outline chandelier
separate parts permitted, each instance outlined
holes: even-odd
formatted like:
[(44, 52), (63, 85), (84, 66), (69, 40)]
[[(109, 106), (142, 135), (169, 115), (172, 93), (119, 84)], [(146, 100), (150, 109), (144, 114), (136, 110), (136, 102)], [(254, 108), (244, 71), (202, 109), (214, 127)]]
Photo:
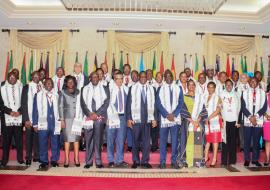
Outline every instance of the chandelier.
[(157, 13), (169, 13), (200, 14), (215, 14), (219, 9), (227, 0), (60, 0), (68, 11), (83, 11), (88, 12), (86, 11), (99, 12), (136, 12)]

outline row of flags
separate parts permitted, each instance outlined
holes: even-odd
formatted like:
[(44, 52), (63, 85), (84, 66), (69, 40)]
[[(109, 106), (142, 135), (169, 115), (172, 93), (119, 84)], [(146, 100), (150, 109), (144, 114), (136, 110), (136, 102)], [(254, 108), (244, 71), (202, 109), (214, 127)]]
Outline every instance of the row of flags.
[[(190, 59), (188, 63), (187, 56), (188, 55), (184, 54), (184, 68), (189, 67), (191, 70), (192, 74), (195, 79), (198, 79), (198, 75), (202, 72), (206, 72), (206, 63), (205, 56), (203, 56), (203, 60), (202, 69), (199, 68), (199, 59), (197, 53), (195, 53), (195, 64), (193, 67), (193, 62), (192, 55), (190, 55)], [(31, 74), (34, 69), (34, 64), (33, 51), (31, 51), (31, 55), (29, 63), (28, 77), (26, 77), (26, 53), (24, 53), (22, 65), (21, 70), (21, 80), (24, 85), (29, 81), (31, 80)], [(226, 72), (229, 77), (232, 76), (233, 72), (236, 68), (235, 58), (230, 56), (228, 53), (226, 63)], [(7, 53), (7, 58), (5, 76), (5, 80), (8, 74), (13, 68), (13, 52), (11, 51)], [(49, 52), (47, 52), (45, 64), (43, 62), (43, 53), (41, 53), (40, 60), (39, 68), (45, 69), (46, 73), (46, 77), (49, 77)], [(65, 51), (63, 51), (61, 61), (60, 63), (60, 54), (58, 51), (56, 57), (55, 72), (59, 66), (64, 68), (65, 64)], [(247, 56), (241, 56), (240, 63), (240, 73), (247, 73)], [(88, 76), (89, 74), (89, 70), (88, 51), (86, 51), (83, 66), (83, 73)], [(157, 59), (156, 52), (154, 52), (152, 66), (153, 75), (155, 76), (157, 72)], [(220, 60), (220, 56), (216, 55), (215, 72), (216, 76), (220, 72), (221, 64)], [(174, 79), (176, 79), (175, 57), (173, 53), (171, 61), (171, 70), (173, 74)], [(159, 64), (159, 72), (164, 73), (163, 52), (161, 52)], [(142, 52), (140, 56), (139, 67), (139, 71), (143, 71), (145, 70), (143, 54)], [(124, 54), (121, 50), (119, 68), (123, 73), (124, 67)], [(264, 77), (264, 66), (262, 57), (260, 57), (260, 71)], [(115, 53), (113, 54), (112, 63), (112, 73), (116, 68)], [(94, 70), (98, 68), (97, 54), (95, 54), (94, 61)], [(256, 55), (256, 61), (254, 67), (254, 72), (259, 69), (258, 57)], [(269, 58), (269, 62), (268, 77), (267, 79), (270, 83), (270, 56)], [(129, 58), (129, 54), (127, 52), (126, 56), (126, 60), (125, 64), (130, 64)], [(105, 52), (104, 63), (108, 64), (107, 56), (107, 52)], [(79, 62), (78, 52), (76, 52), (75, 62)]]

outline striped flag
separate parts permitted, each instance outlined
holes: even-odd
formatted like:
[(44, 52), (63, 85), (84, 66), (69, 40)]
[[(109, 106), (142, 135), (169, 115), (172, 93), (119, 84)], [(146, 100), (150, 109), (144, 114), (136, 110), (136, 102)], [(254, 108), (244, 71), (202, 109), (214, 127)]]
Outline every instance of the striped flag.
[(64, 54), (65, 56), (65, 50), (63, 50), (61, 62), (61, 66), (64, 70), (65, 64), (65, 59)]
[(206, 75), (206, 63), (205, 56), (203, 56), (203, 71)]
[(43, 59), (43, 53), (41, 53), (40, 62), (40, 64), (39, 69), (43, 69), (44, 68)]
[(248, 57), (244, 56), (244, 73), (247, 73), (248, 69), (247, 68), (247, 58)]
[(195, 79), (197, 80), (198, 79), (199, 71), (199, 62), (198, 57), (196, 52), (195, 54)]
[(23, 85), (26, 85), (27, 84), (26, 69), (26, 53), (24, 53), (23, 61), (21, 69), (21, 81)]
[(115, 54), (113, 54), (112, 67), (111, 74), (113, 74), (115, 70), (116, 65), (115, 64)]
[(84, 63), (83, 70), (83, 72), (85, 76), (89, 76), (89, 71), (88, 67), (89, 69), (88, 60), (88, 51), (86, 51)]
[(154, 51), (153, 63), (152, 66), (153, 75), (155, 78), (156, 74), (156, 52)]
[(164, 72), (163, 58), (163, 52), (162, 50), (160, 61), (159, 71), (160, 71), (162, 75)]
[(124, 63), (123, 58), (123, 51), (121, 51), (121, 54), (119, 66), (119, 69), (122, 73), (124, 70), (124, 65), (123, 61)]
[(260, 61), (261, 73), (264, 78), (264, 68), (263, 61), (262, 57), (260, 57)]
[(140, 66), (140, 72), (143, 71), (144, 71), (144, 65), (143, 52), (141, 53)]
[(13, 51), (11, 50), (10, 60), (9, 61), (8, 72), (10, 72), (13, 68)]
[(94, 70), (95, 72), (98, 67), (97, 54), (96, 52), (94, 60)]
[(6, 67), (4, 79), (6, 80), (9, 70), (9, 64), (10, 62), (9, 57), (9, 53), (8, 51), (7, 56)]
[(232, 70), (231, 77), (232, 75), (235, 70), (235, 60), (233, 56), (232, 59)]
[(173, 75), (174, 79), (175, 81), (176, 79), (176, 74), (174, 60), (174, 53), (172, 56), (171, 70), (171, 71)]
[(229, 54), (227, 54), (227, 58), (226, 67), (226, 73), (229, 78), (231, 76), (231, 72), (230, 63)]
[(49, 66), (49, 52), (47, 52), (47, 55), (45, 65), (46, 74), (46, 78), (49, 78), (50, 73)]
[(129, 54), (127, 52), (126, 57), (126, 64), (129, 64)]
[(28, 79), (29, 82), (31, 79), (31, 75), (33, 71), (33, 51), (31, 51), (31, 56), (29, 66)]
[(240, 63), (241, 69), (241, 73), (244, 73), (245, 67), (244, 66), (243, 55), (241, 55)]
[(220, 71), (220, 59), (219, 55), (216, 55), (216, 60), (215, 71), (215, 75), (218, 75)]

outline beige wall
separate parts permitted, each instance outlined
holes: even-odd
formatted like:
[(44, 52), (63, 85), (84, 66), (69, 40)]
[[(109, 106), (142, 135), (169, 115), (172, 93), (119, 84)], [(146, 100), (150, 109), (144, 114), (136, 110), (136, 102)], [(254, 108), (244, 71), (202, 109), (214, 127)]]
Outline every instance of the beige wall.
[[(103, 37), (103, 33), (97, 33), (95, 28), (81, 28), (79, 33), (70, 33), (69, 42), (69, 59), (67, 59), (69, 63), (66, 69), (69, 74), (72, 70), (72, 66), (75, 60), (75, 57), (77, 50), (79, 54), (79, 60), (82, 64), (84, 62), (85, 52), (88, 51), (89, 53), (88, 59), (90, 66), (90, 72), (93, 68), (94, 58), (95, 53), (97, 53), (98, 62), (99, 64), (103, 62), (107, 43), (106, 36), (106, 32)], [(176, 35), (171, 35), (169, 43), (170, 50), (170, 54), (169, 63), (165, 63), (165, 68), (170, 68), (171, 62), (171, 56), (174, 52), (175, 56), (175, 63), (177, 74), (183, 69), (184, 57), (184, 53), (186, 53), (189, 59), (189, 54), (193, 54), (193, 63), (195, 59), (195, 53), (199, 54), (198, 55), (200, 66), (200, 70), (202, 66), (203, 46), (205, 40), (200, 37), (195, 35), (196, 31), (182, 30), (178, 30)], [(9, 37), (7, 33), (0, 32), (0, 64), (1, 62), (0, 69), (1, 74), (0, 76), (0, 80), (3, 80), (6, 61), (6, 56), (9, 49)], [(267, 56), (270, 52), (270, 40), (263, 39), (263, 44), (263, 56), (265, 72), (267, 74), (268, 61)], [(157, 59), (157, 64), (159, 64), (159, 56)], [(109, 64), (111, 64), (111, 60), (108, 60)]]

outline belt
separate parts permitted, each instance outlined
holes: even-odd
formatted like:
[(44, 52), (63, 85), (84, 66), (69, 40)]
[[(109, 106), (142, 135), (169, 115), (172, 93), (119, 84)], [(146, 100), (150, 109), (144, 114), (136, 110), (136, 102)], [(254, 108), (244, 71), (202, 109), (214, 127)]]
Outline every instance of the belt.
[(126, 114), (118, 114), (118, 116), (124, 116)]

